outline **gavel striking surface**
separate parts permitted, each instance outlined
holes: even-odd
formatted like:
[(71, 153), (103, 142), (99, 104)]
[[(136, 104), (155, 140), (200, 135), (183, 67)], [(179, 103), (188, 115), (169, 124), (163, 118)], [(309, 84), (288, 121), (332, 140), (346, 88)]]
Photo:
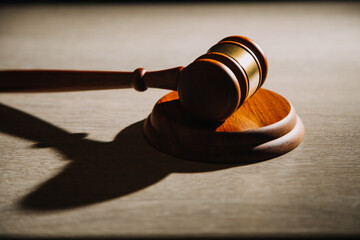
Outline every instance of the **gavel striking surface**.
[(244, 163), (260, 161), (275, 157), (286, 153), (290, 151), (300, 144), (304, 136), (304, 127), (302, 121), (295, 112), (294, 108), (285, 98), (274, 92), (264, 89), (260, 89), (250, 98), (231, 116), (223, 122), (219, 123), (209, 123), (199, 122), (190, 117), (183, 109), (180, 104), (177, 92), (171, 92), (160, 99), (156, 104), (152, 112), (144, 123), (144, 135), (151, 144), (159, 150), (172, 155), (191, 160), (200, 161), (222, 163)]

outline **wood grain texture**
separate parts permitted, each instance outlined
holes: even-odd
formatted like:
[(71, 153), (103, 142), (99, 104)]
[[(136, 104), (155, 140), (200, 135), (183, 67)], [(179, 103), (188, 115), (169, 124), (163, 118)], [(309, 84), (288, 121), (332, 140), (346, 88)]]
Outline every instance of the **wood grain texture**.
[(198, 163), (178, 159), (159, 152), (146, 143), (142, 135), (143, 120), (149, 115), (156, 101), (168, 92), (161, 90), (155, 90), (139, 93), (131, 89), (62, 93), (0, 94), (0, 236), (84, 237), (199, 237), (316, 236), (359, 235), (360, 215), (360, 135), (360, 95), (360, 58), (359, 3), (257, 3), (153, 5), (49, 5), (3, 6), (0, 10), (0, 69), (86, 69), (116, 71), (120, 69), (134, 69), (141, 65), (150, 71), (188, 64), (223, 37), (237, 34), (247, 36), (259, 43), (266, 53), (269, 61), (269, 72), (264, 87), (279, 93), (291, 101), (306, 127), (306, 137), (299, 147), (287, 154), (269, 161), (241, 166)]
[(161, 151), (182, 158), (196, 161), (218, 163), (248, 164), (270, 159), (284, 154), (292, 150), (300, 144), (304, 137), (304, 126), (290, 102), (280, 95), (265, 89), (261, 89), (249, 99), (232, 115), (223, 122), (213, 123), (207, 123), (196, 121), (187, 114), (186, 110), (181, 106), (177, 92), (171, 92), (160, 99), (155, 105), (151, 113), (144, 123), (144, 134), (149, 143)]

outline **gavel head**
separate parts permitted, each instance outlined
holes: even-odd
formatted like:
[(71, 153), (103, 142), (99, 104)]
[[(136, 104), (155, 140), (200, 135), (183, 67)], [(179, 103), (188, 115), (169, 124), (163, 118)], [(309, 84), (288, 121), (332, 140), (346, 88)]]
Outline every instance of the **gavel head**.
[(233, 113), (251, 96), (261, 87), (266, 78), (268, 66), (266, 56), (258, 45), (248, 38), (241, 36), (232, 36), (223, 39), (215, 45), (205, 54), (201, 56), (185, 68), (180, 72), (177, 87), (181, 104), (189, 112), (198, 119), (214, 122), (223, 121)]

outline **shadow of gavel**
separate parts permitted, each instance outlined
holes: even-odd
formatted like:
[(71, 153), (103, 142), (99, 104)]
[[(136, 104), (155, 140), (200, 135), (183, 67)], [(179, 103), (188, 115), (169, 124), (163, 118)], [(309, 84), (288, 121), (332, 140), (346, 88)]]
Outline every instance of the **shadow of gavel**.
[(138, 91), (144, 91), (148, 88), (158, 88), (178, 91), (180, 102), (186, 112), (200, 120), (215, 122), (224, 120), (232, 114), (251, 96), (261, 87), (266, 78), (268, 66), (266, 56), (258, 45), (248, 38), (241, 36), (232, 36), (223, 39), (212, 47), (203, 55), (186, 67), (179, 67), (158, 71), (148, 72), (143, 68), (139, 68), (132, 72), (100, 71), (56, 70), (8, 70), (0, 71), (0, 92), (46, 92), (69, 91), (92, 90), (126, 88), (132, 87)]

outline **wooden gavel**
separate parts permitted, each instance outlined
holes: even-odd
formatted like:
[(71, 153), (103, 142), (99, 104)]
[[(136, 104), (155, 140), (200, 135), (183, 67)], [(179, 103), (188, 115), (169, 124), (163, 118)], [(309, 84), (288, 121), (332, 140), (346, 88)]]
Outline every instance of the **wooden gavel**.
[(0, 92), (47, 92), (127, 88), (132, 87), (138, 91), (144, 91), (149, 87), (166, 89), (178, 91), (181, 104), (185, 110), (198, 119), (208, 121), (223, 121), (233, 113), (251, 96), (261, 87), (266, 78), (268, 66), (266, 56), (258, 45), (248, 38), (241, 36), (232, 36), (223, 39), (215, 45), (206, 53), (186, 67), (179, 67), (158, 71), (148, 72), (143, 68), (139, 68), (132, 72), (100, 71), (56, 70), (8, 70), (0, 71)]

